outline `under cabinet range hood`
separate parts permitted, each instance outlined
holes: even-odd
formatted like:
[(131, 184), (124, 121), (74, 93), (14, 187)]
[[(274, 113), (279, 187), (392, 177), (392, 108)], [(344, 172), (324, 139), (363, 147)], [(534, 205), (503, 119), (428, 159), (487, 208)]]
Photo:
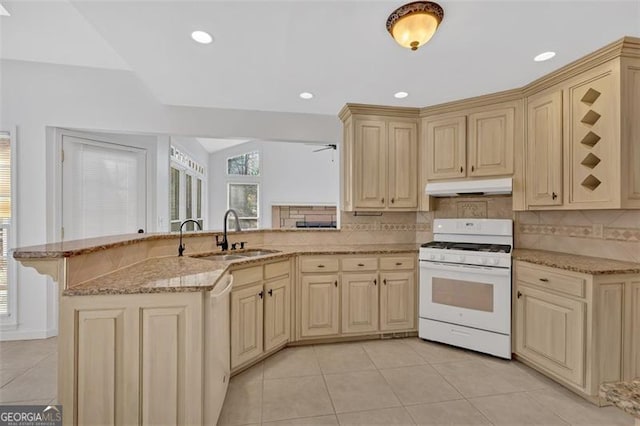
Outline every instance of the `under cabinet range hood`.
[(487, 195), (512, 194), (512, 178), (500, 178), (498, 179), (466, 180), (458, 181), (436, 182), (426, 184), (425, 194), (436, 197), (448, 197), (466, 195)]

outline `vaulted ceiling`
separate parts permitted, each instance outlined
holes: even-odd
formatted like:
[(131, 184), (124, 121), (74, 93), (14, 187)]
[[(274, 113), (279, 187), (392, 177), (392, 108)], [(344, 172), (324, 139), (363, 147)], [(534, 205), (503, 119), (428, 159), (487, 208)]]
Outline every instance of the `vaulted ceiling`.
[[(386, 32), (385, 21), (390, 12), (407, 1), (203, 1), (172, 0), (102, 1), (92, 0), (0, 1), (12, 15), (0, 18), (0, 57), (4, 58), (125, 70), (135, 73), (162, 104), (259, 110), (317, 113), (335, 115), (346, 102), (353, 102), (421, 107), (521, 86), (625, 35), (640, 36), (640, 0), (614, 1), (464, 1), (444, 0), (439, 2), (445, 10), (444, 21), (432, 40), (415, 53), (399, 47)], [(210, 32), (215, 41), (208, 45), (196, 44), (189, 36), (196, 29)], [(534, 55), (550, 49), (558, 55), (550, 61), (539, 63), (533, 61)], [(303, 100), (297, 95), (305, 90), (316, 95), (312, 100)], [(396, 91), (406, 91), (410, 95), (401, 101), (392, 97)]]

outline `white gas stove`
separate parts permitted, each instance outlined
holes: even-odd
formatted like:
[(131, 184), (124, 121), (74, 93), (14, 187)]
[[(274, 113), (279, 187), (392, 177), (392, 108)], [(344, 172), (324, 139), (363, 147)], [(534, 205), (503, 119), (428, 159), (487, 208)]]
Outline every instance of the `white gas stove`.
[(511, 220), (484, 219), (435, 219), (434, 224), (434, 241), (424, 244), (420, 250), (420, 281), (419, 336), (424, 339), (437, 341), (467, 348), (511, 359), (511, 253), (513, 245), (513, 224)]

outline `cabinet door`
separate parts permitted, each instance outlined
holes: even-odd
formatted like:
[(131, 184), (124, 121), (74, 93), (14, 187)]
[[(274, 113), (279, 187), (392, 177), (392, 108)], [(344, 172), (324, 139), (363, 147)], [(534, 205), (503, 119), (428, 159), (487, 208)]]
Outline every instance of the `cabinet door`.
[(574, 384), (584, 387), (585, 379), (585, 344), (584, 340), (586, 315), (584, 302), (534, 289), (517, 281), (516, 310), (516, 353), (545, 369)]
[(380, 330), (387, 331), (413, 329), (414, 325), (415, 297), (415, 281), (413, 271), (404, 271), (400, 272), (387, 272), (381, 273), (382, 286), (380, 288)]
[(552, 93), (534, 96), (527, 98), (527, 128), (526, 191), (527, 205), (532, 206), (551, 206), (563, 204), (562, 189), (562, 95), (560, 90)]
[(515, 107), (510, 107), (475, 113), (469, 115), (468, 154), (468, 176), (496, 176), (513, 174), (513, 169), (515, 134)]
[(466, 149), (466, 116), (453, 116), (455, 117), (437, 118), (424, 120), (424, 134), (426, 149), (426, 158), (427, 178), (430, 180), (465, 177)]
[(352, 274), (343, 274), (342, 279), (342, 333), (357, 333), (374, 332), (378, 330), (378, 273), (354, 273)]
[(264, 347), (266, 352), (289, 341), (290, 331), (290, 278), (287, 276), (276, 280), (265, 283), (264, 320)]
[(315, 275), (306, 274), (302, 276), (300, 294), (301, 292), (301, 337), (310, 337), (336, 335), (339, 331), (339, 311), (338, 274), (321, 274)]
[(231, 297), (231, 363), (232, 369), (244, 363), (253, 359), (263, 353), (263, 298), (264, 294), (262, 284), (259, 284), (233, 291)]
[(384, 121), (364, 120), (357, 120), (355, 124), (354, 157), (355, 164), (354, 189), (354, 203), (356, 208), (384, 208), (387, 188), (386, 168), (387, 158), (387, 140), (386, 125)]
[(387, 206), (392, 209), (413, 209), (417, 208), (418, 199), (417, 144), (417, 124), (405, 122), (390, 122), (388, 126), (388, 157), (389, 163), (388, 180), (389, 198)]

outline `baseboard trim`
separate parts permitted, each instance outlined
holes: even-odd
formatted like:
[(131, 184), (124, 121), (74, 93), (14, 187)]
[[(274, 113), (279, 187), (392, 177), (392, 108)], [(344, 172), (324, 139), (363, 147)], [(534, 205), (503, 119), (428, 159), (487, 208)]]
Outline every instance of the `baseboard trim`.
[(0, 341), (25, 340), (45, 339), (58, 335), (58, 330), (55, 328), (44, 330), (20, 330), (19, 328), (15, 330), (4, 330), (0, 331)]

